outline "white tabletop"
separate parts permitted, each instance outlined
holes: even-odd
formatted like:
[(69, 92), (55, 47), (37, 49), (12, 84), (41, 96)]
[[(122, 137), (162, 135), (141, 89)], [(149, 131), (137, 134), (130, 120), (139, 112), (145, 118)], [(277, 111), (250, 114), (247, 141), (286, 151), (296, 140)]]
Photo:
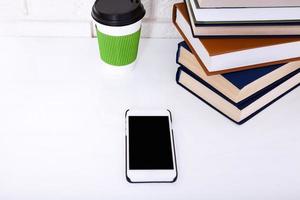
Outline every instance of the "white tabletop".
[[(44, 38), (1, 38), (0, 43), (0, 195), (0, 200), (31, 200), (60, 199), (65, 200), (128, 199), (206, 199), (235, 200), (300, 199), (300, 133), (299, 129), (300, 115), (300, 90), (296, 89), (242, 126), (238, 126), (209, 107), (176, 84), (175, 75), (177, 68), (175, 57), (178, 40), (145, 39), (141, 41), (140, 58), (135, 70), (130, 73), (118, 74), (105, 71), (99, 63), (98, 49), (96, 39), (78, 38), (71, 39), (65, 38), (58, 39)], [(173, 115), (175, 141), (179, 174), (177, 182), (172, 184), (129, 184), (125, 178), (124, 141), (124, 111), (129, 108), (169, 108)]]

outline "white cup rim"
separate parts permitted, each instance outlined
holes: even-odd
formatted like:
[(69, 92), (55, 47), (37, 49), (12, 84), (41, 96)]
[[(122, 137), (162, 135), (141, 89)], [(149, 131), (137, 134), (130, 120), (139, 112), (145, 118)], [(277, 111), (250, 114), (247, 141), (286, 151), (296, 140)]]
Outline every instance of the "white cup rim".
[(98, 30), (99, 31), (102, 33), (113, 36), (123, 36), (132, 34), (140, 30), (141, 26), (142, 19), (132, 24), (124, 26), (110, 26), (101, 24), (95, 21), (96, 27)]

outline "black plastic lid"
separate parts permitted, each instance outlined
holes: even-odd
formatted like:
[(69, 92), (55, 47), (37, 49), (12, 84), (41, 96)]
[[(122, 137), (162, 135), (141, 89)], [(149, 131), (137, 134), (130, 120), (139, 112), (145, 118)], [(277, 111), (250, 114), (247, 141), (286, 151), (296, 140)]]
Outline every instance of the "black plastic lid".
[(143, 5), (140, 0), (97, 0), (94, 5), (92, 11), (92, 16), (98, 23), (110, 26), (123, 26), (132, 24), (140, 20), (144, 17), (146, 12)]

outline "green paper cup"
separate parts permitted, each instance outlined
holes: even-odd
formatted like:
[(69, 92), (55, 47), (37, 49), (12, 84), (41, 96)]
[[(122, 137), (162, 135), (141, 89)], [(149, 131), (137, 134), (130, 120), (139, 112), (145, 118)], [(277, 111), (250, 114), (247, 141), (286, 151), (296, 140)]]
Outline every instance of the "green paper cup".
[(100, 57), (104, 65), (116, 69), (128, 69), (134, 67), (137, 59), (141, 30), (141, 25), (142, 19), (145, 14), (145, 10), (142, 4), (139, 0), (97, 0), (93, 7), (92, 15), (96, 25), (98, 42), (99, 47)]
[(129, 68), (134, 66), (137, 58), (141, 29), (141, 20), (131, 25), (119, 27), (112, 27), (96, 23), (97, 31), (98, 42), (100, 51), (100, 56), (106, 65), (112, 67), (117, 67), (122, 68), (127, 67)]

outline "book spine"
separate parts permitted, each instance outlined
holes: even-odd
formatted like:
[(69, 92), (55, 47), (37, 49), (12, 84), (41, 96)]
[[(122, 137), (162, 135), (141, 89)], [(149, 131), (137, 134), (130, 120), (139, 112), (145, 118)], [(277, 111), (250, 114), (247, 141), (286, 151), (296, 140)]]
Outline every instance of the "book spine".
[(176, 75), (176, 81), (179, 85), (179, 81), (182, 69), (181, 71), (182, 66), (181, 68), (180, 66), (177, 70)]
[[(212, 72), (208, 71), (207, 67), (205, 67), (204, 63), (201, 60), (197, 54), (195, 50), (183, 32), (179, 26), (176, 21), (177, 17), (178, 8), (176, 7), (180, 4), (174, 4), (173, 8), (172, 17), (172, 21), (175, 26), (177, 30), (189, 47), (195, 56), (197, 60), (201, 65), (202, 66), (204, 66), (203, 68), (206, 74), (211, 75), (219, 74), (219, 72)], [(222, 70), (221, 72), (223, 72)]]
[(194, 96), (202, 101), (210, 107), (215, 110), (222, 115), (227, 118), (231, 121), (239, 125), (240, 125), (246, 122), (248, 120), (242, 120), (244, 121), (240, 122), (235, 121), (216, 108), (211, 104), (199, 96), (189, 88), (184, 85), (180, 82), (180, 78), (181, 72), (185, 70), (184, 67), (179, 67), (177, 71), (176, 77), (176, 81), (178, 85), (179, 85), (183, 88), (188, 92)]
[(180, 65), (179, 60), (181, 47), (181, 43), (178, 43), (178, 48), (176, 54), (176, 63)]

